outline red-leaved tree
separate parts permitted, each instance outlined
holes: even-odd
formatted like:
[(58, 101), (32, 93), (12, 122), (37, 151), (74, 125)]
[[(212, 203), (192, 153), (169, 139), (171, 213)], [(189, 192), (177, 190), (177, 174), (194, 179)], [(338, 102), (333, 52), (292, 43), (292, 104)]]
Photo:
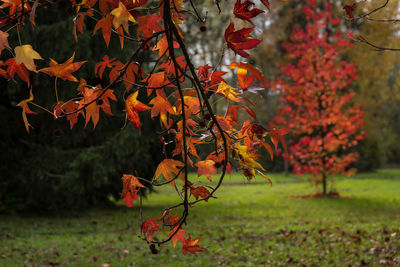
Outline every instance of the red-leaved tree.
[(322, 183), (323, 194), (327, 194), (327, 175), (342, 173), (350, 174), (354, 171), (348, 169), (350, 164), (358, 159), (359, 154), (350, 150), (366, 135), (359, 130), (363, 123), (364, 112), (361, 106), (351, 102), (355, 94), (349, 87), (353, 81), (357, 79), (357, 71), (355, 65), (344, 60), (341, 54), (344, 48), (352, 45), (338, 32), (333, 28), (338, 24), (338, 19), (331, 17), (331, 7), (329, 3), (319, 10), (315, 1), (310, 0), (301, 8), (308, 22), (304, 29), (294, 29), (289, 42), (285, 43), (283, 46), (293, 60), (293, 64), (289, 64), (281, 68), (282, 77), (275, 84), (275, 89), (280, 91), (282, 104), (279, 109), (279, 114), (276, 118), (276, 122), (291, 128), (294, 139), (290, 145), (290, 153), (287, 157), (295, 174), (311, 173), (317, 185)]
[[(219, 62), (193, 62), (184, 34), (185, 23), (189, 20), (202, 26), (207, 25), (206, 12), (202, 15), (193, 0), (161, 0), (157, 1), (139, 0), (69, 0), (75, 13), (73, 33), (78, 43), (81, 34), (90, 29), (89, 25), (94, 25), (91, 35), (102, 35), (105, 50), (112, 38), (119, 40), (122, 49), (129, 53), (129, 60), (124, 61), (111, 55), (104, 55), (102, 60), (95, 65), (94, 72), (101, 82), (97, 84), (89, 84), (78, 72), (86, 60), (76, 57), (73, 50), (70, 58), (61, 63), (51, 59), (44, 60), (40, 55), (41, 47), (34, 47), (19, 34), (22, 27), (32, 27), (34, 32), (36, 11), (54, 3), (48, 0), (2, 0), (0, 27), (0, 50), (5, 61), (0, 61), (0, 75), (7, 80), (17, 82), (26, 89), (26, 98), (19, 103), (26, 129), (29, 133), (31, 126), (28, 120), (32, 113), (46, 112), (50, 119), (67, 120), (71, 128), (80, 120), (85, 120), (85, 127), (91, 122), (95, 128), (100, 120), (100, 111), (112, 115), (112, 107), (117, 95), (123, 97), (127, 119), (139, 132), (144, 119), (158, 119), (163, 129), (159, 135), (164, 148), (160, 153), (166, 157), (158, 164), (153, 177), (141, 177), (141, 171), (122, 175), (123, 186), (122, 197), (129, 208), (140, 197), (140, 206), (144, 180), (154, 186), (172, 186), (177, 192), (176, 204), (165, 208), (158, 218), (141, 218), (141, 236), (148, 244), (153, 253), (157, 252), (155, 246), (172, 240), (174, 248), (180, 241), (183, 254), (194, 254), (205, 249), (199, 245), (200, 238), (193, 238), (182, 228), (188, 217), (190, 208), (200, 201), (207, 201), (214, 197), (226, 174), (234, 167), (250, 180), (258, 173), (262, 175), (263, 168), (258, 162), (257, 148), (265, 148), (274, 157), (269, 141), (276, 147), (288, 131), (266, 128), (256, 123), (257, 117), (245, 95), (251, 93), (250, 86), (264, 87), (266, 83), (261, 72), (246, 61), (250, 56), (249, 51), (257, 47), (261, 41), (253, 37), (254, 27), (253, 18), (265, 12), (269, 5), (268, 0), (261, 0), (258, 5), (266, 10), (256, 8), (254, 2), (237, 0), (231, 13), (231, 21), (225, 26), (225, 32), (220, 41), (225, 45)], [(40, 79), (50, 79), (54, 81), (54, 105), (44, 106), (35, 97), (38, 88), (33, 88), (32, 77), (40, 73)], [(231, 62), (226, 67), (237, 71), (237, 85), (229, 85), (221, 68), (222, 57), (227, 51), (242, 56), (243, 62)], [(189, 177), (189, 167), (195, 168), (199, 176), (203, 175), (211, 182), (212, 174), (219, 174), (215, 184), (202, 183)], [(60, 80), (77, 84), (77, 89), (70, 93), (70, 98), (61, 99), (59, 92), (63, 84)], [(210, 146), (213, 151), (206, 157), (200, 158), (197, 152), (198, 146)], [(224, 110), (218, 115), (213, 108), (215, 102), (224, 103)], [(8, 36), (12, 32), (19, 36), (18, 43), (9, 43)], [(248, 114), (248, 119), (243, 122), (238, 120), (238, 111)], [(221, 12), (220, 1), (215, 1), (215, 13)], [(142, 58), (151, 58), (151, 65)]]

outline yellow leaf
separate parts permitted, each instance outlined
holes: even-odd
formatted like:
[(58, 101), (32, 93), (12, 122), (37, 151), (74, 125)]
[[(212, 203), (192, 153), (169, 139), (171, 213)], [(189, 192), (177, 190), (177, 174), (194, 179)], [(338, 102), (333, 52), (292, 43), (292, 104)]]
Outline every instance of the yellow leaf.
[(124, 4), (121, 2), (119, 2), (119, 6), (113, 10), (112, 11), (110, 14), (114, 16), (113, 23), (114, 28), (117, 29), (122, 25), (125, 31), (125, 32), (129, 33), (129, 26), (128, 21), (130, 21), (134, 23), (138, 23), (136, 21), (126, 8)]
[(222, 95), (226, 98), (232, 100), (236, 102), (240, 102), (240, 100), (237, 96), (240, 94), (234, 90), (236, 89), (234, 88), (222, 81), (219, 85), (217, 91), (215, 92)]
[(14, 51), (16, 56), (15, 57), (16, 60), (18, 64), (24, 63), (25, 67), (29, 70), (36, 72), (37, 72), (36, 67), (34, 63), (34, 59), (38, 59), (43, 60), (39, 53), (38, 53), (34, 50), (33, 50), (32, 46), (28, 44), (29, 45), (23, 45), (15, 47)]

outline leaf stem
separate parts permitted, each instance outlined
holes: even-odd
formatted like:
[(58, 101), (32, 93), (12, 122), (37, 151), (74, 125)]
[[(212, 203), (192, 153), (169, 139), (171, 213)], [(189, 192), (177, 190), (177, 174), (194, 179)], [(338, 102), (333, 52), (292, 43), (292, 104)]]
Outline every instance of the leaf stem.
[(59, 101), (58, 94), (57, 85), (57, 81), (58, 77), (55, 77), (55, 85), (54, 83), (55, 90), (56, 102), (58, 105)]
[(33, 102), (28, 102), (31, 104), (49, 113), (54, 117), (54, 114), (49, 110)]

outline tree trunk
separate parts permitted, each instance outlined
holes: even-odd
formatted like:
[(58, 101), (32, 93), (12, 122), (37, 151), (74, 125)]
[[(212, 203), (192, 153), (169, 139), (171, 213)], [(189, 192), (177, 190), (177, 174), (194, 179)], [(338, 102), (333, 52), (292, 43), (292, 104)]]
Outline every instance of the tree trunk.
[(323, 194), (325, 196), (327, 193), (327, 178), (325, 173), (323, 173), (322, 176)]

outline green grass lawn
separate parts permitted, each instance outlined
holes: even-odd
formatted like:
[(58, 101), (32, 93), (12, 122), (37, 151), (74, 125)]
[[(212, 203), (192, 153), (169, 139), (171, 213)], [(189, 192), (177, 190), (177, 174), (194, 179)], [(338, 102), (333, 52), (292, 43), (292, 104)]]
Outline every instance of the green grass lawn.
[[(194, 237), (201, 236), (200, 245), (207, 247), (206, 251), (193, 256), (182, 254), (179, 247), (175, 248), (168, 244), (160, 248), (159, 254), (152, 255), (146, 243), (138, 238), (140, 219), (138, 207), (127, 209), (121, 205), (114, 209), (88, 211), (75, 216), (43, 217), (0, 216), (0, 266), (72, 266), (214, 266), (218, 265), (227, 266), (302, 266), (342, 266), (379, 265), (396, 266), (400, 265), (400, 170), (391, 170), (387, 169), (372, 173), (358, 174), (352, 178), (336, 177), (334, 187), (341, 194), (342, 198), (328, 198), (310, 199), (289, 198), (290, 195), (303, 195), (313, 193), (315, 188), (305, 179), (293, 176), (285, 177), (279, 174), (270, 174), (273, 186), (259, 178), (255, 181), (249, 182), (239, 175), (228, 176), (216, 199), (210, 199), (208, 203), (200, 203), (190, 210), (189, 224), (184, 227)], [(161, 216), (164, 208), (177, 202), (176, 194), (172, 187), (167, 186), (155, 194), (151, 194), (144, 202), (143, 216), (147, 219)]]

